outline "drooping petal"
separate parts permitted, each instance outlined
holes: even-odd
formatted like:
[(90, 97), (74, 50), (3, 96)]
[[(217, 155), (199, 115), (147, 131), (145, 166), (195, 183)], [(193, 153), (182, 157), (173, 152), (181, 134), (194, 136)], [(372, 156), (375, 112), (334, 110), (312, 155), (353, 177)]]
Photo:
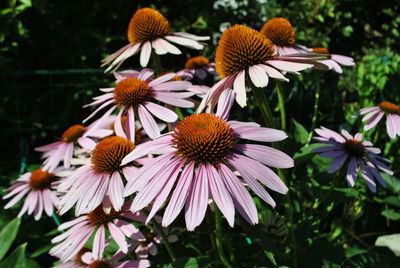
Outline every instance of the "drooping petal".
[(160, 136), (160, 131), (156, 122), (152, 116), (142, 104), (140, 104), (138, 108), (139, 115), (140, 121), (143, 127), (143, 128), (151, 139), (154, 139)]
[(176, 113), (169, 109), (157, 104), (150, 102), (144, 102), (143, 104), (153, 115), (162, 120), (165, 122), (170, 122), (170, 123), (174, 122), (178, 119), (178, 115)]
[(151, 48), (151, 43), (148, 41), (144, 43), (141, 50), (140, 59), (140, 64), (142, 67), (146, 67), (149, 61), (151, 53), (152, 47)]

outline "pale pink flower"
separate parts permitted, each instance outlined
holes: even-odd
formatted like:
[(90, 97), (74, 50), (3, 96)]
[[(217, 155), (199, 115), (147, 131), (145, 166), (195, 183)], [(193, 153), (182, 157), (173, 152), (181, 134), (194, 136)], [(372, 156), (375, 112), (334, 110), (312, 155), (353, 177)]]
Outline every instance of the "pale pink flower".
[(208, 74), (213, 75), (217, 75), (217, 74), (215, 70), (215, 63), (210, 63), (208, 59), (206, 57), (202, 56), (197, 56), (187, 60), (185, 64), (185, 68), (177, 73), (179, 76), (186, 80), (191, 80), (195, 77), (197, 77), (201, 80), (204, 80), (207, 76)]
[(380, 149), (372, 147), (372, 143), (368, 141), (362, 141), (362, 133), (357, 133), (354, 137), (345, 130), (340, 131), (342, 135), (325, 127), (320, 128), (314, 131), (321, 137), (315, 137), (312, 139), (329, 145), (313, 149), (313, 152), (319, 152), (321, 157), (330, 158), (334, 158), (328, 170), (328, 173), (332, 173), (340, 169), (348, 159), (348, 162), (346, 178), (349, 186), (353, 187), (358, 176), (359, 168), (366, 184), (372, 192), (376, 192), (376, 186), (374, 178), (383, 186), (387, 186), (379, 172), (379, 169), (390, 175), (394, 174), (386, 165), (378, 160), (382, 160), (391, 163), (388, 159), (378, 156), (381, 151)]
[(140, 63), (142, 67), (146, 67), (149, 61), (153, 49), (156, 54), (161, 55), (169, 53), (177, 55), (182, 52), (175, 46), (170, 43), (171, 42), (193, 49), (201, 50), (205, 46), (197, 41), (209, 40), (209, 37), (198, 36), (191, 34), (181, 32), (171, 33), (169, 22), (165, 18), (162, 14), (155, 10), (150, 8), (143, 8), (136, 11), (131, 20), (128, 29), (128, 39), (130, 43), (120, 49), (103, 60), (102, 67), (110, 64), (106, 71), (116, 70), (126, 59), (134, 55), (141, 50), (140, 59)]
[[(237, 143), (242, 139), (265, 142), (276, 142), (286, 139), (287, 135), (283, 131), (260, 127), (257, 123), (248, 122), (226, 121), (234, 99), (234, 93), (226, 90), (221, 96), (216, 115), (204, 113), (191, 115), (185, 118), (173, 131), (166, 134), (154, 141), (138, 145), (134, 152), (125, 157), (121, 164), (126, 164), (148, 154), (159, 155), (131, 176), (127, 176), (128, 182), (126, 186), (124, 195), (129, 196), (138, 190), (131, 207), (131, 211), (138, 211), (152, 203), (152, 208), (146, 221), (150, 220), (168, 198), (175, 183), (175, 187), (170, 198), (163, 217), (162, 225), (167, 226), (175, 219), (186, 203), (185, 216), (187, 229), (191, 231), (201, 223), (206, 212), (210, 196), (224, 215), (232, 227), (234, 223), (235, 209), (248, 221), (252, 224), (258, 223), (257, 210), (251, 196), (244, 186), (246, 184), (263, 200), (274, 207), (275, 202), (262, 185), (282, 194), (287, 193), (288, 189), (278, 176), (268, 166), (279, 168), (289, 168), (293, 166), (293, 159), (284, 153), (271, 147), (255, 144)], [(235, 171), (239, 172), (244, 182), (235, 175)]]
[[(261, 33), (257, 31), (242, 25), (235, 25), (224, 31), (218, 44), (215, 60), (216, 64), (216, 71), (221, 79), (208, 92), (202, 101), (198, 109), (199, 112), (203, 111), (207, 105), (210, 108), (206, 111), (212, 111), (221, 93), (228, 89), (232, 89), (236, 94), (236, 100), (241, 107), (247, 106), (246, 79), (244, 78), (248, 75), (252, 84), (256, 87), (266, 87), (269, 82), (269, 77), (283, 81), (289, 81), (281, 72), (288, 72), (296, 74), (300, 71), (313, 67), (313, 59), (314, 55), (305, 54), (300, 57), (288, 55), (282, 57), (277, 55), (275, 45)], [(307, 60), (308, 63), (296, 62), (300, 60)]]
[[(142, 233), (133, 224), (126, 222), (129, 221), (143, 222), (145, 218), (141, 213), (132, 213), (129, 209), (130, 203), (126, 203), (119, 212), (112, 209), (106, 214), (102, 206), (98, 206), (95, 210), (86, 215), (81, 216), (71, 221), (61, 224), (58, 228), (58, 230), (67, 230), (51, 240), (53, 244), (61, 242), (50, 250), (50, 254), (59, 258), (63, 263), (73, 258), (85, 244), (93, 233), (94, 237), (92, 248), (95, 255), (101, 257), (99, 253), (104, 251), (106, 244), (106, 231), (110, 234), (112, 239), (116, 242), (123, 253), (128, 253), (128, 242), (134, 240), (142, 241), (145, 239)], [(127, 238), (130, 240), (127, 242)]]
[[(34, 212), (34, 218), (36, 221), (40, 219), (43, 212), (43, 209), (50, 218), (53, 214), (54, 208), (58, 206), (58, 199), (56, 195), (56, 191), (54, 189), (56, 181), (59, 179), (56, 175), (39, 168), (32, 172), (26, 173), (19, 177), (13, 185), (6, 190), (10, 192), (3, 197), (3, 199), (7, 199), (13, 197), (3, 208), (7, 209), (15, 205), (19, 201), (25, 197), (25, 200), (22, 208), (18, 215), (19, 218), (26, 212), (30, 215)], [(55, 173), (60, 170), (56, 168)]]
[(368, 121), (364, 126), (364, 130), (367, 131), (373, 128), (378, 124), (386, 113), (386, 127), (388, 135), (392, 139), (396, 138), (396, 135), (400, 137), (400, 107), (397, 105), (389, 102), (383, 101), (378, 106), (372, 107), (364, 108), (360, 110), (359, 114), (364, 116), (362, 121)]
[(71, 164), (70, 162), (73, 156), (74, 152), (74, 148), (77, 143), (83, 148), (90, 150), (94, 148), (96, 144), (93, 139), (100, 139), (112, 134), (111, 130), (107, 129), (108, 124), (109, 124), (107, 120), (100, 122), (95, 122), (87, 127), (77, 124), (70, 127), (63, 132), (59, 141), (46, 145), (35, 148), (36, 151), (43, 152), (42, 158), (44, 158), (43, 169), (52, 172), (56, 168), (57, 168), (60, 162), (63, 161), (63, 165), (65, 169), (70, 168)]
[[(185, 99), (195, 94), (184, 90), (191, 86), (191, 83), (186, 81), (168, 81), (176, 75), (173, 73), (169, 73), (154, 79), (150, 79), (154, 72), (149, 69), (144, 69), (137, 74), (135, 71), (116, 73), (117, 83), (115, 88), (99, 89), (106, 93), (95, 98), (95, 101), (85, 106), (95, 106), (101, 104), (89, 117), (84, 120), (84, 123), (91, 118), (107, 106), (111, 106), (103, 116), (95, 122), (101, 122), (106, 119), (115, 109), (120, 108), (115, 124), (114, 128), (117, 135), (128, 138), (134, 143), (135, 136), (128, 133), (134, 133), (135, 119), (135, 111), (138, 113), (140, 122), (149, 137), (153, 139), (160, 135), (160, 130), (153, 116), (154, 116), (165, 122), (172, 122), (176, 121), (178, 117), (175, 112), (154, 102), (156, 100), (178, 107), (186, 108), (190, 108), (194, 106), (193, 102)], [(120, 120), (123, 114), (127, 115), (126, 124), (130, 127), (127, 127), (127, 136), (124, 132)]]
[(88, 211), (92, 211), (104, 201), (107, 194), (109, 196), (112, 207), (117, 211), (121, 210), (124, 200), (122, 193), (124, 186), (123, 177), (121, 177), (121, 172), (127, 176), (135, 173), (137, 168), (130, 165), (120, 167), (122, 159), (135, 148), (134, 144), (126, 138), (116, 136), (112, 136), (104, 139), (97, 144), (91, 155), (91, 163), (86, 164), (78, 168), (68, 177), (62, 181), (58, 187), (58, 191), (67, 193), (60, 199), (60, 214), (64, 214), (76, 204), (75, 215), (79, 215)]

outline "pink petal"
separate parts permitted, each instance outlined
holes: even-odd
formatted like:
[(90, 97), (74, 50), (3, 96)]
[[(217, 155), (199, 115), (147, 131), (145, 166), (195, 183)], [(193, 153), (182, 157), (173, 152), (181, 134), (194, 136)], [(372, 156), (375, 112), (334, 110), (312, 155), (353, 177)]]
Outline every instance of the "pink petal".
[(152, 87), (154, 90), (163, 91), (176, 91), (185, 90), (191, 86), (192, 85), (190, 82), (186, 81), (169, 81), (171, 82), (166, 82), (155, 85)]
[(169, 73), (165, 74), (153, 80), (149, 83), (147, 84), (151, 87), (153, 87), (160, 84), (170, 80), (176, 76), (176, 74), (174, 73)]
[(120, 211), (123, 204), (124, 203), (123, 192), (124, 187), (121, 176), (120, 176), (119, 172), (115, 171), (116, 172), (113, 172), (110, 179), (108, 191), (108, 195), (113, 206), (116, 211)]
[(252, 144), (235, 144), (235, 148), (242, 152), (246, 155), (268, 166), (279, 168), (290, 168), (294, 166), (294, 161), (291, 157), (284, 153), (276, 149), (267, 146)]
[(229, 116), (230, 111), (234, 101), (234, 92), (231, 90), (225, 90), (221, 95), (218, 102), (219, 103), (217, 108), (216, 115), (223, 119), (223, 120), (227, 120)]
[(154, 139), (160, 136), (160, 131), (156, 122), (149, 112), (147, 110), (143, 105), (139, 105), (138, 110), (139, 114), (139, 118), (144, 130), (145, 130), (149, 137), (153, 139)]
[(103, 258), (103, 255), (105, 247), (105, 230), (103, 225), (100, 225), (95, 235), (93, 242), (93, 254), (97, 261)]
[(200, 50), (203, 49), (204, 46), (197, 42), (193, 40), (182, 37), (168, 35), (164, 38), (171, 42), (179, 44), (189, 48)]
[(178, 118), (177, 114), (171, 110), (160, 105), (150, 102), (144, 102), (143, 104), (149, 111), (151, 113), (158, 118), (165, 122), (175, 122)]
[(154, 74), (154, 71), (148, 68), (145, 68), (143, 69), (139, 72), (137, 77), (139, 77), (137, 78), (143, 81), (145, 81)]
[(311, 64), (300, 63), (294, 62), (285, 61), (277, 60), (269, 60), (268, 59), (267, 64), (271, 65), (277, 69), (289, 72), (296, 72), (311, 68), (314, 66)]
[(121, 137), (126, 138), (126, 135), (123, 129), (121, 121), (122, 115), (122, 114), (125, 110), (125, 108), (122, 108), (119, 112), (116, 119), (115, 120), (114, 125), (114, 129), (117, 136)]
[(183, 207), (188, 195), (189, 189), (191, 185), (193, 177), (194, 167), (194, 163), (190, 162), (183, 170), (173, 193), (164, 213), (162, 223), (163, 226), (167, 226), (176, 218)]
[(241, 71), (237, 74), (233, 84), (233, 89), (236, 94), (236, 100), (237, 102), (242, 108), (246, 106), (247, 104), (247, 100), (245, 82), (245, 70)]
[(255, 65), (250, 67), (249, 68), (249, 75), (252, 82), (256, 87), (265, 87), (267, 86), (269, 81), (268, 76), (263, 68), (257, 65)]
[(266, 142), (274, 142), (281, 141), (287, 138), (287, 134), (283, 131), (270, 128), (252, 127), (241, 127), (237, 128), (236, 126), (231, 126), (234, 131), (234, 137), (242, 139), (246, 139), (250, 140)]
[(187, 229), (188, 231), (192, 231), (199, 225), (200, 225), (205, 215), (207, 209), (208, 203), (209, 189), (207, 176), (206, 169), (204, 165), (200, 165), (196, 174), (195, 175), (194, 180), (189, 190), (188, 198), (186, 203), (185, 210), (185, 217)]
[(397, 131), (394, 120), (393, 119), (392, 114), (388, 114), (387, 117), (386, 124), (387, 132), (390, 138), (393, 139), (396, 137)]
[(144, 43), (141, 50), (140, 59), (140, 64), (142, 67), (146, 67), (149, 61), (151, 53), (152, 48), (151, 47), (151, 43), (148, 41)]
[(128, 251), (128, 245), (125, 239), (125, 237), (123, 233), (111, 222), (110, 221), (107, 225), (111, 235), (115, 242), (116, 242), (123, 253), (127, 253)]

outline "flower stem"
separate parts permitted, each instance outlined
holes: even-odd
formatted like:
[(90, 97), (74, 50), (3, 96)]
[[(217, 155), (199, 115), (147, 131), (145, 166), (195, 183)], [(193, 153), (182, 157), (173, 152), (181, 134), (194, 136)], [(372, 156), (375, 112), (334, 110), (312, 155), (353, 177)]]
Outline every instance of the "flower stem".
[[(172, 261), (172, 262), (176, 261), (176, 256), (174, 252), (170, 243), (169, 243), (167, 235), (164, 232), (160, 224), (153, 218), (151, 221), (153, 223), (154, 227), (159, 233), (161, 236), (163, 240), (163, 242), (165, 246)], [(146, 213), (147, 215), (147, 212)]]
[(255, 99), (257, 105), (260, 111), (263, 118), (264, 122), (267, 127), (274, 127), (274, 122), (271, 109), (269, 105), (268, 101), (265, 95), (265, 88), (260, 88), (256, 87), (251, 83), (249, 83), (252, 89)]
[[(56, 214), (54, 213), (53, 212), (52, 217), (53, 220), (56, 224), (58, 228), (61, 224), (61, 223)], [(61, 230), (62, 234), (64, 231), (65, 230)]]
[(316, 126), (317, 120), (318, 111), (319, 107), (320, 89), (319, 79), (316, 82), (315, 98), (314, 109), (312, 119), (311, 128), (309, 133), (307, 145), (310, 143), (313, 135), (313, 132)]
[[(291, 196), (290, 192), (285, 195), (285, 202), (284, 207), (290, 233), (290, 237), (292, 248), (292, 268), (297, 268), (297, 249), (295, 233), (295, 227), (293, 215), (292, 202)], [(258, 88), (250, 83), (255, 97), (256, 103), (259, 109), (267, 127), (271, 127), (274, 128), (274, 123), (271, 110), (264, 92), (265, 88)], [(281, 115), (281, 127), (284, 131), (286, 128), (286, 114), (283, 95), (277, 82), (276, 90), (278, 94), (278, 98)], [(286, 185), (287, 183), (286, 175), (282, 169), (278, 169), (278, 175)], [(272, 147), (278, 149), (282, 146), (276, 143), (272, 143)]]
[(152, 58), (154, 66), (158, 75), (159, 74), (162, 72), (162, 68), (161, 61), (159, 55), (154, 52), (152, 54)]
[(276, 81), (276, 90), (278, 97), (278, 103), (281, 116), (281, 129), (285, 131), (286, 131), (286, 116), (285, 103), (283, 94), (281, 85), (279, 81)]
[(226, 256), (223, 248), (222, 235), (222, 217), (220, 212), (218, 208), (214, 208), (215, 212), (215, 225), (216, 235), (215, 240), (218, 252), (219, 257), (224, 266), (228, 268), (233, 268), (232, 264), (229, 261)]

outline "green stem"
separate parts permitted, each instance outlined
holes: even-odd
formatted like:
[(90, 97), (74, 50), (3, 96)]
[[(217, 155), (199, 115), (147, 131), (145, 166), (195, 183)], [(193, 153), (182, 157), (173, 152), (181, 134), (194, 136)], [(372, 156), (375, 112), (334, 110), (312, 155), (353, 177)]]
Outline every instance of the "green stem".
[(249, 83), (252, 89), (255, 99), (257, 105), (261, 113), (262, 118), (263, 116), (264, 124), (268, 127), (274, 127), (274, 122), (271, 109), (269, 105), (268, 101), (265, 95), (265, 88), (260, 88), (256, 87), (251, 83)]
[(152, 54), (152, 58), (154, 66), (158, 75), (159, 74), (162, 72), (162, 68), (161, 61), (159, 55), (154, 52)]
[(286, 131), (286, 114), (284, 97), (283, 95), (282, 88), (279, 81), (277, 81), (276, 84), (276, 89), (278, 97), (278, 104), (281, 116), (281, 126), (282, 130)]
[(316, 83), (315, 98), (314, 109), (312, 119), (310, 132), (309, 132), (307, 145), (310, 143), (313, 135), (313, 132), (316, 126), (318, 113), (319, 105), (320, 91), (320, 87), (319, 80), (317, 80)]
[(219, 257), (224, 266), (228, 268), (233, 268), (232, 264), (229, 261), (226, 256), (223, 248), (222, 235), (222, 217), (220, 211), (217, 209), (219, 208), (214, 207), (215, 213), (215, 225), (216, 235), (215, 240), (218, 252)]
[[(153, 223), (154, 227), (158, 232), (161, 236), (163, 240), (163, 242), (165, 246), (172, 261), (172, 262), (176, 261), (176, 256), (174, 252), (170, 243), (169, 243), (167, 235), (164, 232), (160, 224), (153, 218), (151, 221)], [(147, 212), (146, 213), (147, 215)]]
[[(53, 220), (56, 224), (58, 228), (61, 224), (61, 223), (56, 214), (54, 213), (53, 212), (52, 217)], [(61, 230), (62, 234), (64, 231), (65, 230)]]
[[(295, 236), (295, 227), (293, 215), (292, 202), (291, 196), (290, 192), (285, 195), (285, 202), (284, 207), (290, 233), (290, 238), (292, 246), (292, 267), (295, 268), (297, 267), (297, 248)], [(271, 110), (263, 88), (258, 88), (254, 86), (250, 83), (255, 97), (256, 103), (259, 109), (267, 127), (274, 127), (274, 123)], [(279, 104), (281, 115), (281, 127), (284, 131), (286, 128), (286, 113), (284, 103), (283, 95), (277, 82), (277, 89)], [(286, 185), (287, 181), (284, 171), (278, 168), (278, 175)], [(280, 150), (282, 146), (276, 143), (272, 143), (272, 147)]]

